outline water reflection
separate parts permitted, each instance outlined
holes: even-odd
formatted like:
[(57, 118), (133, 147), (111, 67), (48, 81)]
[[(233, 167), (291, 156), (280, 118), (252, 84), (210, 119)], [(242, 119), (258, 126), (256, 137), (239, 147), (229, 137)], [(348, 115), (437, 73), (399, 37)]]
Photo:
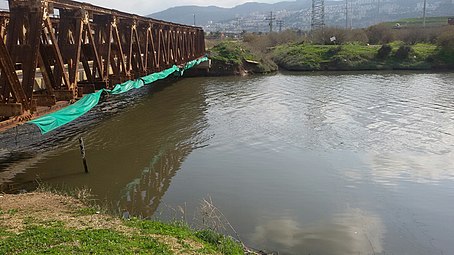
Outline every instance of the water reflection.
[(364, 163), (370, 168), (371, 177), (375, 181), (387, 185), (397, 185), (403, 181), (419, 183), (436, 183), (449, 180), (454, 180), (454, 153), (452, 152), (442, 155), (429, 155), (421, 153), (416, 154), (386, 153), (370, 153), (363, 158)]
[(184, 158), (194, 149), (189, 145), (176, 147), (170, 149), (164, 149), (153, 158), (148, 166), (144, 168), (140, 177), (127, 184), (125, 188), (121, 193), (123, 194), (117, 205), (120, 212), (126, 217), (130, 215), (145, 217), (149, 217), (153, 215), (157, 209), (163, 197), (170, 185), (172, 178), (180, 168)]
[(350, 208), (345, 211), (321, 222), (312, 222), (307, 224), (297, 220), (295, 216), (289, 216), (276, 219), (262, 219), (256, 226), (251, 239), (261, 247), (279, 247), (280, 254), (378, 254), (383, 252), (383, 240), (385, 233), (385, 228), (383, 223), (380, 218), (372, 213), (364, 211), (358, 208)]
[[(82, 134), (85, 140), (87, 151), (87, 158), (90, 172), (87, 176), (82, 170), (77, 138), (60, 146), (53, 152), (43, 153), (28, 160), (23, 160), (18, 163), (10, 162), (9, 166), (0, 173), (4, 183), (12, 181), (18, 184), (18, 188), (33, 189), (37, 179), (44, 183), (63, 188), (77, 188), (84, 187), (89, 188), (96, 197), (101, 200), (107, 200), (107, 204), (131, 215), (147, 217), (152, 216), (170, 184), (172, 178), (180, 168), (183, 161), (197, 146), (202, 146), (209, 137), (205, 137), (203, 131), (206, 127), (206, 120), (204, 116), (205, 105), (200, 86), (189, 86), (186, 79), (172, 85), (153, 89), (150, 93), (124, 111), (100, 123)], [(177, 92), (182, 95), (174, 97)]]

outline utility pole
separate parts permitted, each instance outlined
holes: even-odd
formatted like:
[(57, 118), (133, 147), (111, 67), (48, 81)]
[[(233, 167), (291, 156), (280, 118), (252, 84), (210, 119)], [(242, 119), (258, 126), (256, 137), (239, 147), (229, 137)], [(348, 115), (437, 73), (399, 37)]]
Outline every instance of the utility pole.
[(270, 13), (270, 17), (265, 19), (269, 21), (270, 33), (272, 33), (273, 29), (273, 22), (276, 18), (273, 16), (273, 12), (271, 11)]
[(427, 0), (424, 0), (423, 11), (423, 26), (425, 29), (426, 25), (426, 4)]
[(196, 26), (196, 15), (194, 12), (193, 17), (193, 25)]
[(282, 32), (282, 27), (284, 23), (284, 21), (282, 20), (277, 20), (276, 22), (279, 27), (279, 32)]
[(325, 15), (324, 0), (312, 0), (312, 10), (311, 29), (313, 30), (321, 28), (323, 28), (325, 24)]

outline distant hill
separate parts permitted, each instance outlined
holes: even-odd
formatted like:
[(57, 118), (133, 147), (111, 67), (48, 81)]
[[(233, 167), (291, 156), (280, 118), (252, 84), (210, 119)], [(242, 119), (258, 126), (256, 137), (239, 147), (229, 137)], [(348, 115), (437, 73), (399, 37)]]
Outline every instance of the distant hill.
[[(149, 16), (157, 19), (192, 25), (194, 21), (194, 13), (196, 20), (196, 25), (201, 26), (207, 31), (236, 32), (240, 32), (244, 30), (256, 32), (267, 32), (269, 29), (269, 23), (266, 19), (272, 10), (275, 19), (283, 21), (283, 29), (301, 29), (305, 30), (310, 28), (311, 16), (311, 0), (300, 0), (296, 1), (288, 1), (271, 4), (252, 2), (247, 3), (230, 8), (225, 8), (213, 6), (204, 7), (196, 6), (183, 6), (171, 8), (163, 11), (148, 15)], [(350, 0), (348, 24), (352, 27), (366, 27), (380, 22), (393, 21), (405, 18), (417, 18), (422, 16), (423, 0)], [(330, 26), (338, 26), (345, 27), (345, 0), (325, 0), (325, 23)], [(454, 16), (454, 0), (432, 0), (427, 2), (427, 16)], [(277, 23), (273, 26), (277, 30)]]
[(204, 7), (196, 6), (182, 6), (170, 8), (166, 10), (148, 15), (150, 17), (163, 20), (186, 24), (193, 24), (193, 15), (196, 14), (196, 23), (199, 25), (204, 25), (213, 22), (218, 22), (235, 19), (235, 18), (247, 16), (255, 14), (264, 13), (286, 9), (300, 9), (307, 8), (311, 5), (311, 0), (300, 0), (302, 1), (288, 2), (282, 2), (271, 4), (252, 2), (247, 3), (230, 8), (225, 8), (213, 6)]

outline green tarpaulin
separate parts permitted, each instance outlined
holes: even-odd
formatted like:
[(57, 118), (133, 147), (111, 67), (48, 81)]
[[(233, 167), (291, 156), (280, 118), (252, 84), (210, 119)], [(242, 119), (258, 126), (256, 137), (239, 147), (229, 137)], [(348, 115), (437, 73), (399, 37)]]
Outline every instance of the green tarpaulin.
[(38, 126), (42, 134), (45, 134), (66, 124), (80, 117), (89, 111), (99, 103), (102, 93), (104, 92), (115, 95), (127, 92), (133, 89), (137, 89), (142, 87), (146, 84), (150, 84), (158, 80), (164, 79), (174, 73), (178, 72), (178, 75), (182, 75), (184, 71), (189, 69), (209, 59), (206, 56), (189, 62), (182, 68), (175, 66), (160, 72), (151, 74), (136, 80), (128, 81), (117, 85), (111, 90), (105, 89), (86, 95), (75, 103), (63, 109), (44, 116), (28, 122), (37, 126)]

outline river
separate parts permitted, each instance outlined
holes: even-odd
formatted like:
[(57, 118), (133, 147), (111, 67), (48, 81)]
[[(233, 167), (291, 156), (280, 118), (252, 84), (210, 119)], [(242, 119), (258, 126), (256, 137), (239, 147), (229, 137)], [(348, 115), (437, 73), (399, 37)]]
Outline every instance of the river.
[[(192, 224), (199, 222), (201, 200), (211, 200), (228, 220), (246, 245), (283, 254), (454, 254), (454, 73), (283, 73), (267, 76), (204, 78), (188, 78), (153, 88), (144, 88), (128, 95), (112, 98), (76, 123), (42, 137), (31, 127), (22, 127), (17, 131), (11, 130), (0, 136), (0, 180), (5, 188), (30, 189), (36, 181), (66, 188), (86, 187), (103, 203), (125, 216), (151, 217), (161, 219), (184, 219)], [(84, 136), (90, 173), (84, 175), (77, 137)]]

